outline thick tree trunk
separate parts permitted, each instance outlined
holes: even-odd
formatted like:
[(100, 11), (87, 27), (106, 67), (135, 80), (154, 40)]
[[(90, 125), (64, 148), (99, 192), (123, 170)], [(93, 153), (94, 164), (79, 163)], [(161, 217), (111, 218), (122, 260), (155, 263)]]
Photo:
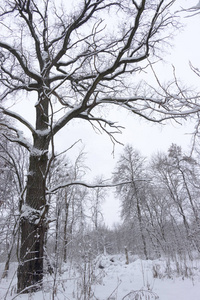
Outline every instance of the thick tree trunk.
[(36, 108), (36, 132), (34, 136), (33, 149), (32, 153), (30, 153), (29, 166), (29, 172), (27, 178), (27, 186), (25, 203), (22, 208), (21, 221), (21, 237), (20, 260), (18, 268), (18, 292), (25, 293), (37, 290), (41, 288), (43, 276), (43, 269), (44, 249), (46, 225), (46, 218), (47, 209), (45, 193), (46, 191), (46, 175), (48, 160), (49, 137), (46, 130), (48, 129), (48, 99), (43, 99), (43, 105)]
[(21, 227), (22, 227), (22, 231), (21, 235), (22, 243), (20, 251), (20, 259), (21, 261), (18, 268), (18, 291), (21, 292), (25, 292), (25, 293), (38, 290), (42, 286), (43, 272), (43, 251), (44, 235), (45, 231), (44, 226), (40, 225), (39, 227), (31, 223), (27, 220), (23, 220)]
[(47, 155), (39, 156), (30, 156), (30, 165), (28, 179), (27, 184), (27, 188), (26, 203), (23, 208), (21, 220), (21, 238), (20, 259), (20, 263), (18, 269), (18, 291), (22, 292), (23, 291), (25, 292), (34, 291), (40, 288), (42, 282), (43, 274), (43, 250), (45, 235), (46, 226), (45, 217), (46, 211), (45, 190), (44, 173), (46, 168), (47, 162)]

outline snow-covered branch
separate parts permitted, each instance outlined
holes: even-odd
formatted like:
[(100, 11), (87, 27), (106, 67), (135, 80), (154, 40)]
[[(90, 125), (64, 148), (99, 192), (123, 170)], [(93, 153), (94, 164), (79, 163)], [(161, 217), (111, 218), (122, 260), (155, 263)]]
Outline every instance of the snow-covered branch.
[(21, 67), (24, 71), (27, 76), (29, 76), (34, 79), (38, 82), (41, 81), (41, 77), (37, 74), (29, 69), (22, 53), (21, 53), (16, 49), (10, 45), (2, 42), (1, 40), (0, 42), (0, 48), (7, 50), (10, 53), (16, 58), (19, 63)]
[(65, 188), (70, 186), (79, 185), (83, 186), (87, 188), (106, 188), (110, 187), (110, 188), (122, 185), (129, 184), (132, 182), (130, 181), (121, 182), (115, 183), (110, 183), (100, 184), (98, 183), (90, 184), (86, 182), (82, 181), (68, 181), (64, 183), (63, 183), (51, 188), (52, 189), (47, 190), (46, 193), (47, 195), (55, 192), (60, 189)]
[(36, 132), (35, 131), (32, 125), (20, 115), (14, 112), (9, 110), (10, 109), (7, 109), (2, 106), (0, 106), (0, 109), (3, 113), (4, 114), (11, 117), (16, 120), (20, 122), (20, 123), (24, 125), (29, 129), (32, 134)]

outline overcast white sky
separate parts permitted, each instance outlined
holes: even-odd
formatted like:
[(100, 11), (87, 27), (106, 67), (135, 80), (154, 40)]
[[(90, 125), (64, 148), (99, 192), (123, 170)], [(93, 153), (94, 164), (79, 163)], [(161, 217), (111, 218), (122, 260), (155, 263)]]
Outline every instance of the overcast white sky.
[[(193, 131), (193, 126), (188, 122), (181, 126), (175, 123), (170, 123), (166, 125), (162, 126), (158, 124), (153, 124), (137, 118), (126, 112), (121, 110), (117, 110), (113, 112), (112, 108), (111, 118), (126, 128), (121, 135), (116, 135), (119, 141), (125, 144), (129, 143), (142, 152), (143, 155), (148, 156), (158, 150), (167, 150), (171, 143), (176, 143), (186, 148), (190, 141), (191, 137), (190, 133)], [(183, 21), (186, 25), (185, 30), (178, 34), (173, 42), (174, 47), (167, 50), (171, 52), (165, 58), (165, 62), (159, 64), (157, 70), (163, 82), (173, 77), (172, 72), (171, 64), (175, 65), (177, 75), (187, 84), (195, 87), (200, 85), (200, 79), (190, 70), (189, 61), (195, 66), (200, 66), (200, 40), (199, 36), (200, 26), (200, 14), (191, 18), (185, 18), (183, 13)], [(60, 132), (57, 138), (59, 147), (66, 148), (74, 141), (81, 138), (88, 156), (88, 162), (94, 173), (99, 173), (108, 174), (108, 171), (112, 166), (115, 160), (112, 155), (113, 146), (108, 136), (94, 133), (91, 127), (83, 121), (76, 121), (73, 126), (67, 128)], [(194, 6), (199, 1), (193, 0), (188, 1), (180, 0), (182, 7)], [(115, 157), (123, 150), (122, 146), (116, 144), (115, 151)]]
[[(175, 123), (169, 123), (163, 126), (146, 122), (120, 110), (114, 112), (114, 114), (112, 109), (112, 119), (117, 121), (126, 128), (123, 130), (122, 134), (117, 136), (119, 141), (126, 145), (128, 143), (140, 151), (142, 155), (149, 156), (158, 151), (166, 151), (172, 143), (176, 143), (177, 145), (181, 145), (183, 149), (188, 151), (192, 135), (194, 125), (189, 121), (179, 125)], [(174, 46), (166, 57), (164, 63), (160, 63), (157, 69), (163, 81), (170, 79), (172, 72), (171, 63), (176, 67), (177, 76), (183, 80), (187, 85), (197, 87), (200, 83), (200, 79), (190, 70), (189, 61), (196, 67), (200, 67), (200, 14), (186, 19), (184, 13), (182, 20), (185, 24), (184, 30), (176, 36), (173, 42)], [(109, 178), (119, 155), (123, 150), (123, 146), (116, 144), (115, 149), (115, 155), (112, 156), (113, 146), (108, 136), (94, 133), (90, 126), (81, 120), (75, 125), (60, 132), (57, 137), (58, 145), (63, 149), (70, 146), (70, 144), (80, 138), (82, 139), (82, 143), (79, 143), (79, 150), (84, 144), (87, 155), (87, 163), (91, 170), (91, 178), (94, 178), (94, 175), (103, 174), (105, 178)], [(104, 215), (106, 224), (110, 226), (115, 222), (119, 221), (119, 201), (110, 195), (104, 205)], [(181, 0), (182, 7), (187, 8), (195, 5), (198, 1), (187, 1)], [(74, 153), (75, 149), (68, 152)]]
[[(140, 151), (142, 155), (149, 156), (159, 150), (163, 151), (167, 151), (172, 142), (182, 146), (184, 150), (188, 148), (193, 130), (193, 125), (188, 122), (182, 125), (183, 126), (174, 123), (165, 125), (164, 126), (152, 124), (132, 116), (126, 112), (112, 110), (112, 120), (118, 121), (120, 125), (126, 127), (121, 134), (117, 136), (119, 141), (126, 145), (128, 143)], [(72, 125), (59, 132), (56, 138), (56, 150), (63, 150), (71, 146), (71, 144), (79, 139), (83, 140), (76, 147), (68, 152), (69, 156), (72, 157), (84, 146), (87, 154), (87, 163), (91, 170), (91, 178), (99, 174), (109, 178), (119, 155), (123, 150), (123, 146), (116, 144), (115, 149), (115, 155), (112, 156), (113, 146), (108, 136), (104, 134), (95, 134), (89, 124), (83, 121), (77, 121)], [(164, 57), (165, 62), (158, 65), (157, 70), (163, 81), (170, 79), (172, 75), (171, 62), (176, 68), (177, 75), (188, 85), (200, 86), (200, 78), (193, 74), (189, 67), (189, 60), (195, 66), (200, 68), (200, 14), (186, 19), (184, 13), (182, 19), (185, 24), (185, 30), (178, 34), (173, 42), (174, 47), (168, 50), (170, 53)], [(119, 210), (119, 202), (110, 197), (104, 206), (106, 224), (110, 225), (114, 222), (120, 220), (117, 213)], [(177, 6), (179, 2), (182, 7), (186, 8), (194, 6), (198, 3), (198, 0), (178, 0)], [(30, 120), (32, 119), (30, 105), (35, 105), (30, 103), (22, 104), (26, 111), (26, 117)]]
[[(119, 122), (126, 127), (120, 139), (124, 144), (130, 143), (134, 147), (141, 151), (141, 154), (145, 156), (149, 156), (159, 150), (163, 151), (167, 151), (172, 142), (182, 146), (183, 150), (188, 150), (190, 145), (194, 125), (189, 121), (180, 125), (173, 123), (162, 126), (161, 125), (148, 123), (143, 120), (139, 120), (125, 114), (119, 113), (118, 118)], [(200, 14), (186, 19), (184, 13), (182, 20), (186, 24), (183, 32), (178, 34), (173, 42), (175, 46), (171, 49), (171, 53), (165, 58), (166, 63), (160, 64), (159, 71), (163, 80), (170, 78), (171, 70), (170, 64), (172, 63), (176, 68), (176, 72), (178, 77), (189, 86), (200, 87), (200, 79), (191, 70), (189, 66), (189, 61), (191, 61), (194, 66), (200, 68)], [(109, 155), (113, 147), (108, 145), (106, 147), (101, 138), (92, 143), (91, 140), (88, 145), (89, 152), (92, 159), (94, 168), (96, 166), (95, 161), (101, 161), (101, 164), (98, 164), (98, 171), (105, 174), (104, 171), (115, 165), (116, 160), (112, 159)], [(119, 201), (115, 200), (111, 197), (104, 206), (104, 216), (107, 224), (110, 225), (114, 222), (119, 220)], [(186, 1), (182, 0), (178, 2), (181, 3), (182, 7), (187, 8), (196, 5), (198, 1), (194, 0)], [(124, 147), (116, 145), (116, 158), (123, 148)]]

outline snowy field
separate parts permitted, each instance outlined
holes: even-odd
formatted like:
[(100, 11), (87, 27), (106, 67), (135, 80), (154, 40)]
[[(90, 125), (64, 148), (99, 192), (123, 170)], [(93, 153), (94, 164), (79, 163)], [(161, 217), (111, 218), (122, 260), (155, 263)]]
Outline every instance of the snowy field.
[[(158, 260), (143, 260), (131, 256), (129, 264), (126, 264), (125, 256), (121, 255), (116, 255), (112, 256), (104, 256), (98, 257), (95, 262), (86, 262), (82, 264), (64, 265), (61, 273), (45, 276), (44, 286), (42, 291), (28, 295), (16, 295), (16, 269), (17, 265), (13, 263), (7, 279), (2, 279), (0, 283), (0, 299), (28, 299), (42, 300), (46, 299), (73, 300), (87, 300), (92, 299), (97, 300), (148, 300), (152, 299), (169, 300), (200, 300), (200, 262), (196, 260), (192, 262), (177, 261), (176, 263), (160, 259)], [(4, 264), (0, 264), (2, 274)]]

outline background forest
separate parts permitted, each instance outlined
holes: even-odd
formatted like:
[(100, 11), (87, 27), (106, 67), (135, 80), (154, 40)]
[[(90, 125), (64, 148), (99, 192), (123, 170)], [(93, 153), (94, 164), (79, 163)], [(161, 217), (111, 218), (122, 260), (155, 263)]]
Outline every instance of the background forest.
[[(48, 202), (51, 208), (48, 212), (48, 226), (45, 236), (45, 273), (51, 275), (57, 285), (57, 279), (63, 272), (63, 265), (78, 265), (79, 271), (85, 282), (80, 285), (80, 289), (86, 289), (80, 293), (80, 299), (95, 299), (91, 291), (91, 285), (98, 281), (94, 275), (94, 268), (105, 269), (105, 257), (115, 260), (117, 255), (121, 254), (127, 264), (135, 258), (143, 260), (156, 261), (162, 258), (167, 262), (165, 271), (160, 270), (159, 264), (152, 267), (152, 273), (155, 278), (166, 276), (170, 278), (176, 274), (190, 279), (193, 275), (191, 264), (199, 258), (200, 244), (199, 209), (200, 186), (199, 181), (200, 172), (199, 153), (184, 153), (180, 146), (172, 144), (166, 153), (162, 152), (156, 153), (149, 159), (143, 157), (141, 153), (130, 145), (125, 147), (113, 171), (113, 183), (118, 182), (119, 178), (128, 183), (110, 188), (102, 187), (90, 188), (78, 185), (65, 187), (48, 195)], [(7, 278), (10, 266), (19, 260), (19, 226), (18, 199), (23, 192), (26, 180), (27, 152), (20, 146), (13, 148), (11, 143), (5, 139), (1, 146), (1, 222), (2, 230), (0, 234), (0, 246), (2, 275), (2, 280)], [(59, 156), (52, 165), (49, 173), (48, 184), (49, 189), (56, 184), (60, 186), (65, 183), (66, 177), (81, 181), (87, 173), (83, 151), (77, 158), (74, 165), (63, 155)], [(103, 205), (110, 193), (110, 189), (119, 200), (121, 209), (121, 222), (110, 228), (106, 226), (102, 212)], [(105, 181), (100, 177), (95, 180), (101, 184)], [(77, 295), (74, 299), (79, 299)]]
[[(174, 260), (178, 254), (182, 258), (188, 257), (192, 260), (200, 251), (199, 204), (200, 191), (199, 178), (200, 166), (197, 155), (193, 157), (184, 153), (179, 146), (172, 144), (167, 153), (157, 153), (147, 160), (141, 154), (130, 145), (126, 146), (113, 172), (113, 182), (118, 181), (119, 177), (128, 183), (115, 187), (115, 197), (120, 199), (122, 223), (113, 225), (113, 228), (108, 228), (105, 223), (102, 212), (102, 207), (107, 195), (106, 187), (88, 188), (81, 185), (65, 187), (48, 196), (48, 203), (52, 203), (48, 212), (48, 229), (46, 233), (45, 252), (47, 266), (51, 268), (55, 267), (61, 268), (63, 262), (81, 257), (88, 251), (95, 257), (103, 253), (114, 254), (123, 253), (125, 245), (128, 251), (146, 259), (151, 259), (166, 256)], [(1, 224), (2, 228), (1, 235), (1, 260), (7, 261), (5, 268), (4, 277), (10, 261), (17, 261), (18, 235), (19, 226), (18, 199), (24, 188), (26, 176), (27, 154), (21, 147), (13, 148), (5, 139), (5, 144), (1, 144)], [(84, 153), (80, 153), (74, 165), (63, 155), (57, 159), (50, 172), (48, 180), (49, 190), (54, 183), (62, 185), (67, 177), (78, 180), (83, 180), (86, 169), (84, 162)], [(103, 178), (97, 178), (99, 183), (103, 182)]]

